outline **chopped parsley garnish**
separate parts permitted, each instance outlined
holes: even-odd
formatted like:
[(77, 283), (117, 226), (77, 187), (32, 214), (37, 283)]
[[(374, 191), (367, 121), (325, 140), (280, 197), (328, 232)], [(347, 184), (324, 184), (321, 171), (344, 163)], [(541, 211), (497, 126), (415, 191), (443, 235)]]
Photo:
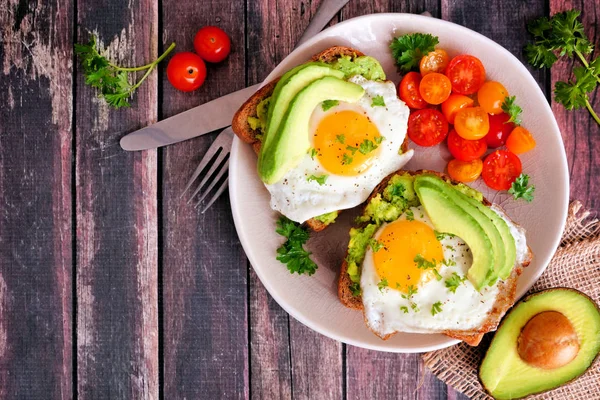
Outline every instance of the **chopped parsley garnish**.
[(309, 234), (307, 230), (295, 222), (290, 220), (283, 215), (277, 222), (276, 232), (281, 235), (287, 238), (284, 244), (277, 249), (277, 260), (285, 264), (291, 273), (306, 274), (311, 275), (315, 273), (317, 266), (310, 258), (311, 253), (305, 250), (303, 246), (309, 238)]
[(383, 136), (376, 136), (374, 139), (375, 143), (379, 145), (380, 144), (385, 140), (385, 137)]
[(408, 307), (404, 306), (401, 306), (400, 309), (402, 311), (405, 313), (408, 313), (409, 312)]
[(372, 107), (380, 106), (385, 107), (385, 104), (383, 96), (379, 95), (376, 95), (372, 100), (371, 108)]
[(368, 243), (369, 245), (373, 251), (373, 252), (377, 252), (383, 248), (384, 248), (384, 246), (383, 242), (381, 242), (373, 238), (371, 238)]
[(411, 309), (415, 312), (419, 312), (420, 310), (417, 304), (411, 301), (410, 303)]
[(343, 156), (342, 161), (342, 165), (348, 165), (352, 163), (353, 162), (353, 158), (349, 156), (349, 155), (345, 153)]
[(339, 101), (337, 100), (326, 100), (324, 101), (323, 101), (321, 106), (323, 111), (326, 111), (335, 106), (339, 104)]
[(442, 303), (438, 301), (432, 305), (431, 312), (432, 316), (434, 316), (442, 311)]
[(406, 215), (406, 219), (409, 221), (414, 221), (414, 214), (412, 210), (411, 209), (407, 209), (405, 213)]
[(336, 135), (336, 141), (342, 144), (345, 144), (345, 135), (343, 134), (339, 134), (341, 135)]
[(521, 124), (520, 116), (522, 112), (522, 108), (515, 103), (516, 96), (506, 96), (501, 106), (502, 110), (511, 118), (504, 123), (509, 123), (511, 122), (517, 125)]
[(381, 293), (382, 289), (388, 287), (388, 282), (386, 278), (382, 278), (378, 284), (379, 285), (377, 285)]
[(347, 147), (346, 145), (346, 150), (349, 150), (352, 154), (353, 155), (359, 150), (357, 149), (359, 148), (355, 147), (348, 145)]
[(318, 153), (316, 149), (312, 148), (309, 151), (310, 156), (314, 161), (314, 158)]
[(378, 146), (372, 141), (368, 139), (365, 139), (359, 146), (359, 152), (365, 155), (378, 148)]
[(518, 199), (521, 198), (528, 202), (532, 201), (534, 197), (533, 194), (535, 190), (535, 185), (528, 186), (529, 182), (529, 176), (525, 174), (521, 173), (512, 184), (508, 192), (513, 195), (514, 199)]
[(401, 297), (405, 299), (411, 299), (413, 295), (417, 294), (418, 290), (414, 285), (409, 285), (407, 288), (407, 292), (406, 294), (402, 294)]
[(307, 178), (307, 181), (315, 181), (321, 186), (325, 183), (328, 177), (328, 175), (322, 175), (318, 176), (312, 175)]
[(455, 235), (448, 233), (440, 232), (436, 230), (434, 230), (435, 235), (437, 240), (440, 241), (445, 238), (447, 237), (450, 238), (454, 238), (455, 236)]
[(449, 277), (449, 278), (445, 280), (445, 285), (449, 290), (450, 292), (455, 293), (459, 285), (463, 283), (466, 279), (466, 277), (462, 277), (455, 272)]
[(357, 296), (361, 295), (361, 290), (360, 285), (358, 282), (354, 282), (350, 285), (350, 289), (352, 292), (353, 296)]
[(437, 270), (437, 266), (435, 258), (430, 261), (426, 260), (421, 254), (417, 254), (414, 258), (414, 262), (417, 264), (417, 268), (427, 270), (431, 269), (436, 277), (437, 281), (442, 279), (442, 277)]
[(448, 266), (455, 266), (456, 264), (457, 263), (453, 260), (452, 259), (446, 260), (445, 258), (442, 262), (443, 265)]
[(390, 45), (392, 55), (395, 60), (396, 64), (402, 72), (408, 72), (412, 70), (418, 70), (419, 64), (422, 57), (435, 50), (435, 47), (439, 42), (438, 38), (430, 34), (416, 33), (401, 36), (393, 39)]

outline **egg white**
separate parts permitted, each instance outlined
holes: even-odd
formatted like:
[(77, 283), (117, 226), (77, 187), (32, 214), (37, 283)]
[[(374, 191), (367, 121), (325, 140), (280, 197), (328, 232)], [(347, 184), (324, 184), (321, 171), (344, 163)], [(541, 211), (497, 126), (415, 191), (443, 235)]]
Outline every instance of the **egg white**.
[[(327, 115), (344, 110), (352, 110), (365, 115), (376, 125), (381, 135), (385, 138), (379, 146), (378, 155), (369, 169), (356, 176), (344, 176), (331, 174), (319, 162), (317, 157), (312, 158), (308, 153), (298, 166), (286, 173), (279, 182), (266, 186), (271, 195), (271, 207), (294, 221), (303, 222), (313, 217), (334, 211), (352, 208), (365, 201), (378, 183), (387, 175), (401, 168), (412, 158), (414, 151), (410, 150), (400, 156), (398, 153), (406, 135), (409, 110), (405, 103), (398, 99), (393, 82), (382, 82), (370, 81), (358, 75), (348, 80), (360, 85), (365, 89), (365, 94), (358, 102), (353, 104), (341, 102), (325, 112), (320, 106), (315, 109), (309, 122), (309, 132), (311, 140), (320, 121)], [(311, 175), (328, 175), (325, 184), (321, 185), (317, 182), (307, 180)], [(383, 96), (385, 106), (372, 107), (372, 101), (375, 96)]]
[[(411, 309), (409, 299), (402, 298), (403, 292), (390, 288), (379, 289), (378, 284), (381, 280), (374, 265), (372, 249), (367, 250), (363, 264), (360, 283), (364, 308), (365, 318), (370, 329), (381, 337), (397, 332), (430, 333), (442, 332), (446, 330), (470, 330), (480, 327), (493, 307), (499, 293), (498, 282), (494, 285), (485, 287), (480, 292), (467, 280), (460, 284), (453, 294), (445, 285), (445, 281), (455, 272), (464, 278), (472, 263), (472, 256), (469, 248), (463, 240), (457, 237), (446, 237), (440, 239), (445, 259), (455, 261), (456, 265), (449, 266), (441, 265), (438, 270), (443, 279), (439, 280), (433, 279), (418, 285), (418, 291), (411, 299), (418, 307), (418, 311)], [(515, 240), (517, 251), (516, 264), (523, 263), (528, 252), (523, 229), (513, 224), (499, 208), (491, 207), (495, 212), (507, 222)], [(422, 206), (411, 208), (415, 220), (425, 223), (434, 229), (433, 225)], [(437, 302), (441, 302), (442, 311), (432, 316), (432, 305)], [(386, 224), (376, 232), (375, 237), (378, 238)], [(400, 307), (407, 307), (409, 311), (405, 313)], [(406, 219), (405, 213), (399, 219)]]

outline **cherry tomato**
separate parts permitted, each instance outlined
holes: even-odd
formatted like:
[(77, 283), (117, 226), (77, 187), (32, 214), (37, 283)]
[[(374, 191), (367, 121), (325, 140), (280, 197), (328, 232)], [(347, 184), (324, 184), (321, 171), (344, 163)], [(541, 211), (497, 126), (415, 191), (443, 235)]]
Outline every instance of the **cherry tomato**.
[(432, 72), (422, 77), (419, 87), (419, 91), (422, 97), (427, 103), (435, 105), (443, 103), (449, 97), (452, 90), (450, 80), (443, 74)]
[(452, 179), (461, 182), (465, 183), (475, 181), (480, 175), (482, 171), (483, 167), (483, 162), (478, 158), (474, 159), (474, 160), (467, 162), (455, 159), (451, 160), (448, 164), (448, 173)]
[(453, 58), (450, 62), (446, 70), (446, 74), (452, 83), (452, 88), (455, 93), (468, 95), (477, 92), (481, 87), (485, 80), (485, 68), (479, 59), (473, 56), (467, 55), (460, 55)]
[(489, 131), (489, 115), (480, 107), (469, 107), (459, 110), (455, 115), (454, 126), (458, 134), (465, 139), (472, 140), (482, 139)]
[(174, 55), (169, 62), (167, 69), (167, 76), (170, 83), (177, 89), (186, 92), (192, 91), (198, 89), (203, 83), (206, 77), (206, 67), (204, 61), (196, 54), (189, 52), (181, 52)]
[(512, 153), (519, 154), (527, 152), (531, 150), (536, 147), (536, 142), (530, 132), (521, 126), (518, 126), (512, 130), (506, 141), (506, 146)]
[(460, 109), (473, 106), (474, 100), (469, 97), (463, 95), (457, 94), (451, 94), (447, 100), (443, 102), (441, 107), (443, 113), (447, 119), (450, 124), (454, 124), (456, 114)]
[(448, 135), (448, 141), (447, 139), (448, 148), (453, 157), (461, 161), (471, 161), (479, 158), (483, 156), (487, 150), (487, 146), (484, 139), (474, 140), (468, 140), (464, 139), (457, 134), (455, 130), (452, 130)]
[(410, 108), (415, 109), (421, 109), (426, 108), (427, 104), (419, 92), (419, 86), (421, 81), (421, 77), (419, 73), (415, 72), (410, 72), (404, 76), (399, 85), (399, 89), (400, 97)]
[(444, 140), (448, 133), (448, 124), (442, 113), (434, 109), (423, 109), (411, 113), (408, 122), (408, 135), (410, 139), (418, 145), (430, 147), (438, 144)]
[(484, 137), (489, 148), (497, 148), (503, 146), (506, 142), (509, 135), (514, 128), (514, 124), (506, 122), (511, 118), (508, 114), (504, 113), (489, 116), (489, 124), (490, 126), (488, 134)]
[(522, 164), (518, 157), (510, 151), (502, 150), (497, 150), (487, 156), (483, 164), (482, 177), (488, 187), (497, 190), (508, 190), (516, 179), (522, 172)]
[(427, 55), (422, 58), (419, 65), (421, 74), (423, 76), (433, 72), (439, 73), (443, 73), (447, 67), (449, 62), (449, 57), (446, 51), (442, 49), (437, 49), (427, 54)]
[(494, 81), (487, 81), (482, 85), (477, 94), (478, 102), (481, 107), (489, 114), (498, 114), (502, 112), (502, 104), (508, 95), (508, 91), (506, 89), (501, 83)]
[(215, 26), (207, 26), (200, 29), (196, 34), (194, 40), (194, 49), (198, 55), (208, 62), (215, 63), (223, 61), (228, 55), (230, 53), (231, 43), (229, 36), (221, 29)]

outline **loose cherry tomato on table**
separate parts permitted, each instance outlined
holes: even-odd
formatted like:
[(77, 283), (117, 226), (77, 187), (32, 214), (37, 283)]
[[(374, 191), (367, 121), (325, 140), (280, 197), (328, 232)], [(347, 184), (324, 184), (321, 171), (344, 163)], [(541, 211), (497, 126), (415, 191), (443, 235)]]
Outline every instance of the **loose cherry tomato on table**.
[(194, 41), (194, 48), (197, 54), (205, 60), (212, 63), (217, 63), (223, 61), (228, 55), (230, 53), (231, 43), (229, 36), (221, 29), (215, 26), (207, 26), (200, 29), (196, 34)]
[(465, 183), (475, 181), (480, 175), (482, 171), (483, 167), (483, 162), (478, 158), (474, 159), (474, 160), (467, 162), (455, 159), (451, 160), (448, 164), (448, 173), (452, 179), (461, 182)]
[(427, 103), (435, 105), (443, 103), (450, 95), (452, 90), (450, 80), (443, 74), (432, 72), (422, 77), (419, 87), (419, 91), (422, 97)]
[(520, 154), (531, 150), (536, 147), (536, 142), (530, 132), (521, 126), (517, 126), (510, 134), (506, 142), (506, 147), (512, 152), (516, 154)]
[(487, 135), (490, 127), (489, 120), (489, 115), (480, 107), (468, 107), (460, 110), (455, 114), (454, 127), (459, 135), (465, 139), (470, 140), (475, 140), (480, 139)]
[(516, 179), (522, 172), (522, 164), (518, 157), (510, 151), (502, 150), (496, 150), (485, 158), (483, 165), (482, 177), (487, 186), (495, 190), (508, 190)]
[(174, 55), (169, 62), (167, 69), (167, 76), (170, 83), (177, 89), (186, 92), (192, 91), (198, 89), (203, 83), (206, 77), (206, 67), (204, 61), (196, 54), (189, 52), (182, 52)]
[(453, 58), (450, 62), (446, 70), (446, 74), (452, 83), (452, 89), (455, 93), (467, 95), (477, 92), (481, 87), (485, 80), (485, 68), (479, 59), (473, 56), (467, 55), (460, 55)]
[(409, 72), (404, 76), (399, 85), (399, 89), (400, 99), (404, 101), (410, 108), (415, 109), (421, 109), (426, 108), (427, 104), (421, 95), (419, 91), (419, 87), (421, 80), (421, 75), (416, 72)]
[(447, 139), (448, 148), (453, 157), (461, 161), (471, 161), (482, 157), (488, 149), (484, 139), (474, 140), (467, 140), (458, 135), (454, 129), (448, 135), (448, 141)]
[(444, 115), (447, 119), (450, 124), (454, 124), (456, 114), (460, 109), (473, 106), (474, 100), (464, 95), (456, 94), (451, 94), (447, 100), (443, 102), (441, 107)]
[(422, 77), (433, 72), (439, 73), (443, 73), (447, 67), (449, 62), (449, 57), (446, 51), (442, 49), (437, 49), (430, 52), (421, 59), (419, 66)]
[(498, 114), (489, 116), (489, 124), (490, 126), (489, 131), (485, 138), (488, 147), (493, 148), (497, 148), (503, 146), (506, 142), (509, 135), (515, 127), (512, 122), (507, 122), (510, 118), (509, 114), (503, 113)]
[(477, 94), (478, 102), (481, 107), (489, 114), (498, 114), (502, 112), (502, 105), (506, 97), (508, 97), (508, 92), (504, 86), (500, 83), (495, 81), (487, 81), (482, 85)]
[(434, 109), (423, 109), (411, 113), (408, 120), (408, 128), (407, 132), (410, 139), (418, 145), (428, 147), (436, 145), (443, 141), (448, 133), (448, 124), (442, 113)]

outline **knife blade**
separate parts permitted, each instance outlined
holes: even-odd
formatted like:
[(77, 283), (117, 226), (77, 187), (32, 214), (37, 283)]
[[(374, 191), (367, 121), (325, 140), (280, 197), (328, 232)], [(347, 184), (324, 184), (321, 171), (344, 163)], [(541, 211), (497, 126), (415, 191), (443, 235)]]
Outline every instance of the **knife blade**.
[[(236, 111), (262, 84), (256, 84), (244, 89), (234, 92), (211, 101), (128, 134), (120, 140), (121, 147), (127, 151), (147, 150), (172, 144), (189, 139), (229, 126)], [(296, 46), (320, 32), (335, 15), (350, 0), (324, 0)]]

